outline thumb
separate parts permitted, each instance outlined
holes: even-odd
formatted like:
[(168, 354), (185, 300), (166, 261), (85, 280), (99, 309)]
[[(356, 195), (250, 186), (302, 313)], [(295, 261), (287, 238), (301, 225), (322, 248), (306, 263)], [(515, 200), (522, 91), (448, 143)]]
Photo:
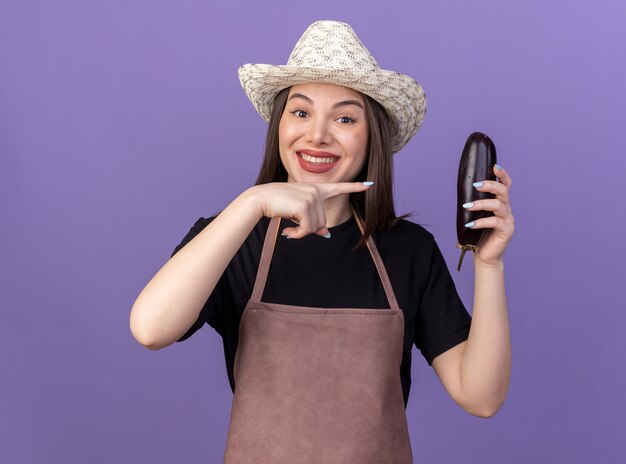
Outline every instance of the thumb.
[[(296, 227), (285, 227), (282, 234), (288, 238), (293, 239), (297, 239), (302, 238), (309, 234), (303, 230), (300, 226)], [(331, 235), (330, 232), (326, 226), (324, 226), (311, 233), (321, 236), (325, 238), (330, 238)]]
[(322, 227), (316, 231), (314, 233), (321, 236), (325, 238), (330, 238), (331, 235), (330, 232), (326, 226)]

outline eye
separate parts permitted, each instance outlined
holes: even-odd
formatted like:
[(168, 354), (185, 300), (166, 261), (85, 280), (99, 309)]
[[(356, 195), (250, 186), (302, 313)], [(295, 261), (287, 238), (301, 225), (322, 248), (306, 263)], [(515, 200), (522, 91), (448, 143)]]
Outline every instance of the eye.
[(300, 118), (305, 118), (307, 115), (306, 111), (300, 110), (295, 110), (290, 113), (293, 114), (297, 117)]
[(346, 116), (342, 116), (337, 119), (337, 120), (343, 124), (348, 124), (356, 122), (353, 118)]

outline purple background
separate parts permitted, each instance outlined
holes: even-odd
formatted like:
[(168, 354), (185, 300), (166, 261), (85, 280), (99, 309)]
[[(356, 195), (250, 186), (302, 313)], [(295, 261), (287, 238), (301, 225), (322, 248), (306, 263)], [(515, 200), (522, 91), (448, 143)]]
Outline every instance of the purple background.
[(407, 411), (416, 463), (625, 462), (626, 364), (624, 341), (624, 200), (626, 97), (626, 7), (622, 1), (402, 1), (384, 5), (380, 1), (284, 2), (134, 1), (49, 1), (3, 0), (0, 7), (0, 364), (0, 460), (12, 463), (213, 463), (222, 461), (232, 396), (225, 371), (221, 339), (207, 326), (186, 342), (153, 353), (134, 342), (128, 327), (129, 310), (140, 291), (166, 260), (196, 219), (223, 208), (256, 179), (266, 126), (242, 93), (235, 71), (246, 62), (283, 64), (303, 30), (317, 18), (349, 21), (383, 67), (409, 74), (425, 86), (429, 108), (422, 130), (396, 158), (397, 212), (411, 212), (435, 234), (468, 309), (472, 305), (473, 271), (469, 260), (460, 273), (456, 273), (455, 190), (457, 163), (466, 137), (476, 129), (488, 133), (497, 145), (500, 163), (511, 172), (516, 234), (505, 256), (514, 366), (508, 399), (496, 416), (486, 421), (467, 414), (448, 397), (436, 376), (418, 352), (414, 352), (413, 385)]

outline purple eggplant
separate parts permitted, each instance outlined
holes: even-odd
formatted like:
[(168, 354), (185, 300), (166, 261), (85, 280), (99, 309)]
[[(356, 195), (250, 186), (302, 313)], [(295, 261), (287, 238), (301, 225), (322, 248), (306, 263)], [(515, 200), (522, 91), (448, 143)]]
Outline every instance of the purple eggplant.
[(493, 194), (485, 192), (479, 192), (472, 184), (476, 182), (487, 180), (497, 180), (492, 168), (497, 162), (495, 145), (487, 135), (479, 132), (474, 132), (468, 138), (462, 153), (459, 166), (457, 186), (457, 219), (456, 223), (458, 244), (456, 246), (462, 250), (457, 269), (459, 272), (465, 253), (469, 250), (475, 252), (483, 235), (489, 229), (472, 229), (464, 226), (466, 224), (494, 214), (489, 211), (469, 211), (461, 205), (478, 200), (495, 198)]

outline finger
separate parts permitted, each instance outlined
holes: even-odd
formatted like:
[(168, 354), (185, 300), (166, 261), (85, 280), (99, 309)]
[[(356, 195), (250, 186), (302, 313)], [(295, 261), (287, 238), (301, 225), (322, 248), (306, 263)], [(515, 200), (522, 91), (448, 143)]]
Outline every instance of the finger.
[(283, 229), (283, 234), (289, 238), (297, 239), (302, 238), (310, 234), (315, 234), (326, 238), (330, 238), (330, 233), (326, 225), (326, 220), (325, 213), (320, 201), (318, 200), (299, 220), (291, 219), (298, 224), (296, 227), (287, 227)]
[(313, 234), (321, 236), (325, 238), (330, 238), (331, 236), (330, 232), (326, 226), (324, 226), (312, 232), (306, 232), (303, 228), (293, 227), (287, 227), (283, 229), (282, 235), (289, 239), (297, 239), (302, 238), (310, 234)]
[(316, 203), (317, 221), (318, 228), (316, 232), (318, 235), (321, 228), (323, 232), (321, 235), (324, 236), (330, 233), (326, 227), (326, 219), (325, 210), (323, 204), (323, 199), (321, 194), (319, 190), (316, 193), (318, 201)]
[(474, 185), (477, 191), (491, 193), (495, 195), (497, 199), (501, 201), (506, 204), (509, 204), (509, 200), (508, 189), (505, 185), (501, 183), (496, 181), (485, 180), (480, 182), (476, 182)]
[(294, 203), (294, 210), (292, 214), (288, 219), (296, 223), (297, 227), (288, 227), (283, 230), (283, 234), (289, 238), (300, 238), (313, 233), (326, 237), (330, 234), (326, 226), (326, 217), (321, 194), (317, 184), (297, 184), (298, 198)]
[(486, 199), (484, 200), (475, 200), (475, 201), (463, 204), (463, 208), (469, 211), (490, 211), (497, 215), (502, 216), (506, 216), (510, 211), (510, 207), (498, 199)]
[(512, 180), (507, 171), (499, 165), (495, 163), (493, 170), (493, 171), (500, 181), (503, 184), (510, 190), (512, 184)]
[(316, 224), (321, 225), (318, 229), (313, 232), (313, 234), (319, 235), (325, 238), (330, 238), (330, 232), (326, 226), (326, 220), (325, 211), (322, 205), (321, 194), (320, 196), (320, 200), (317, 204), (316, 213), (317, 211), (317, 220)]
[(465, 225), (467, 227), (473, 229), (494, 229), (504, 231), (512, 230), (513, 226), (512, 221), (506, 220), (500, 217), (496, 216), (490, 216), (490, 217), (478, 219)]
[(330, 232), (326, 226), (324, 226), (316, 231), (314, 234), (319, 235), (325, 238), (329, 238), (331, 237), (331, 233)]
[(315, 184), (318, 189), (323, 200), (337, 196), (342, 194), (346, 194), (356, 192), (361, 192), (367, 190), (372, 187), (372, 184), (366, 184), (362, 182), (339, 182), (337, 183), (325, 183)]
[(319, 224), (317, 222), (317, 215), (307, 211), (307, 213), (297, 221), (293, 221), (298, 224), (297, 226), (287, 227), (284, 228), (282, 234), (286, 236), (287, 238), (298, 239), (315, 232), (319, 228)]

